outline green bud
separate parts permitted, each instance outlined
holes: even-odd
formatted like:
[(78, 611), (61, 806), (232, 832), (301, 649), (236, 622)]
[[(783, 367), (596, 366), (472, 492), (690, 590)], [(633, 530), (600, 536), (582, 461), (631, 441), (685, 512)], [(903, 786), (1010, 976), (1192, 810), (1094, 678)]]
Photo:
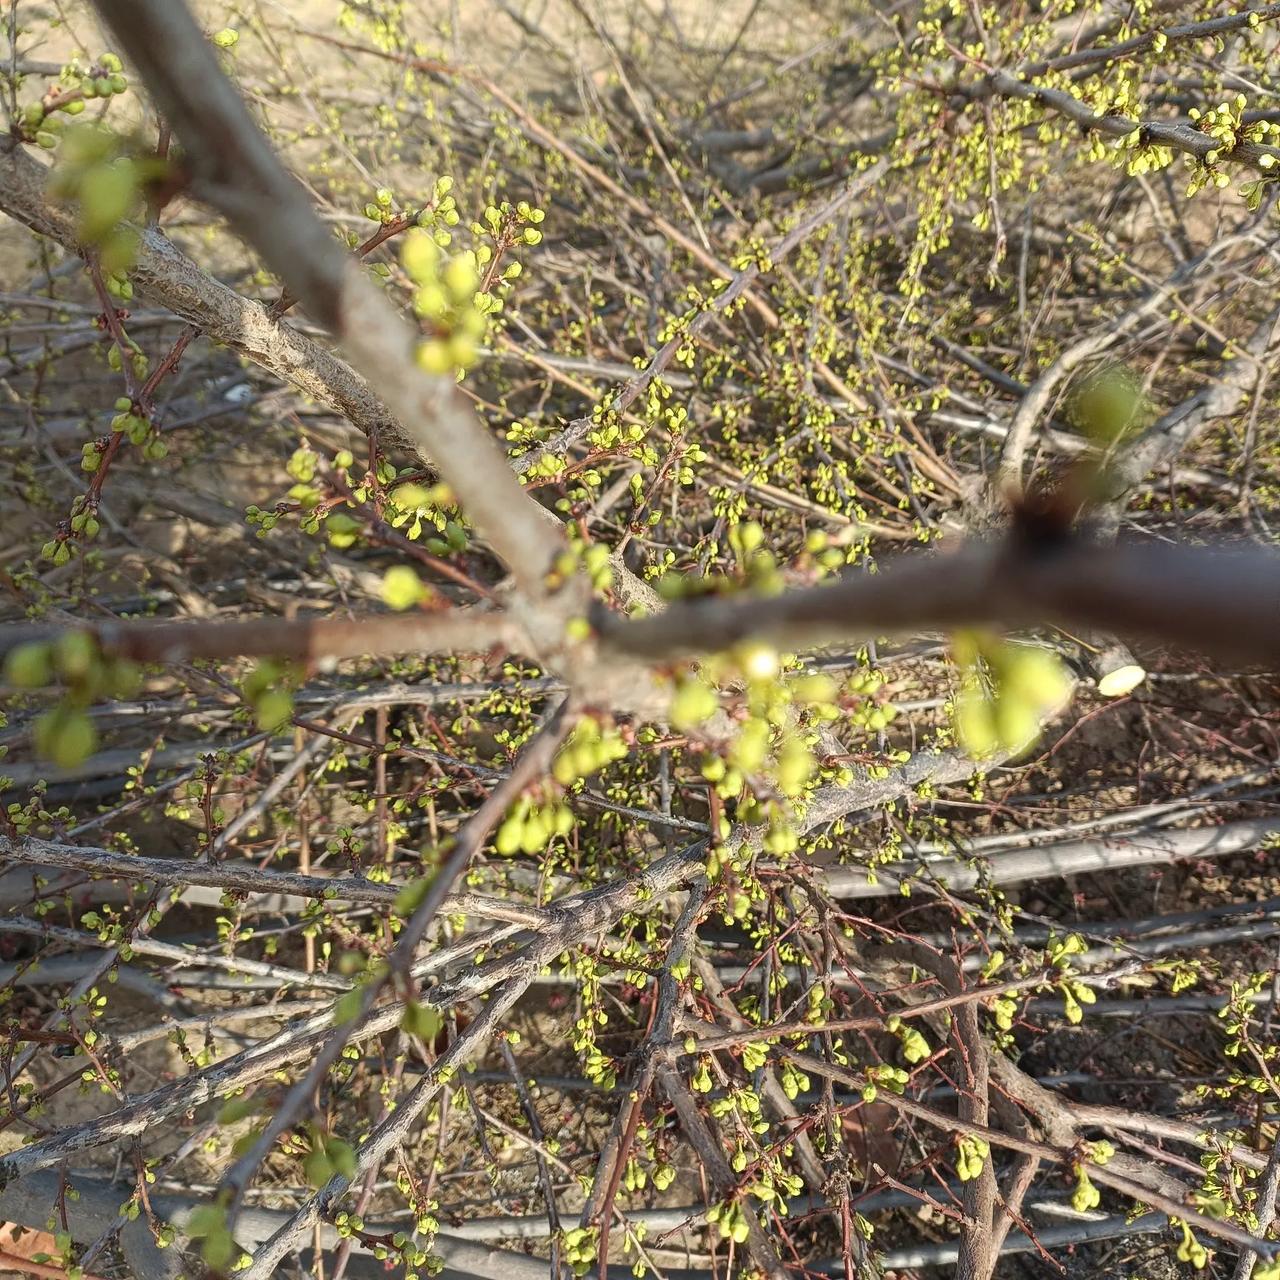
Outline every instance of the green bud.
[(440, 1013), (430, 1006), (411, 1001), (406, 1006), (401, 1021), (401, 1028), (408, 1034), (422, 1039), (429, 1045), (433, 1042), (443, 1026), (443, 1020)]
[(10, 651), (6, 659), (4, 670), (6, 682), (18, 688), (36, 689), (49, 684), (53, 677), (51, 646), (45, 643), (33, 642), (21, 645)]
[(293, 713), (293, 697), (286, 689), (277, 688), (268, 690), (259, 697), (255, 704), (255, 717), (258, 728), (266, 733), (280, 728), (291, 720)]
[(974, 692), (962, 696), (956, 708), (956, 725), (958, 734), (964, 749), (976, 758), (992, 754), (1000, 741), (991, 705), (981, 694)]
[(78, 234), (82, 240), (92, 243), (99, 243), (115, 225), (127, 216), (138, 192), (137, 177), (132, 165), (123, 163), (94, 166), (81, 179), (79, 191), (80, 200)]
[(90, 756), (97, 747), (97, 734), (91, 721), (84, 712), (59, 707), (40, 715), (33, 725), (33, 735), (37, 752), (64, 770), (74, 768)]
[(123, 699), (134, 697), (141, 687), (142, 679), (140, 669), (133, 663), (125, 660), (113, 659), (106, 664), (106, 678), (107, 692), (113, 697)]
[(86, 631), (71, 631), (62, 635), (53, 644), (53, 658), (55, 666), (60, 675), (69, 679), (81, 679), (89, 673), (97, 655), (97, 646), (92, 636)]
[(718, 708), (718, 699), (714, 690), (700, 680), (693, 679), (681, 683), (672, 702), (669, 715), (671, 723), (676, 729), (684, 731), (697, 727), (711, 717)]
[(520, 850), (524, 837), (524, 827), (523, 820), (513, 815), (505, 820), (500, 827), (495, 838), (495, 848), (498, 853), (504, 856), (511, 856)]
[(303, 1163), (303, 1171), (310, 1185), (316, 1188), (324, 1186), (330, 1179), (335, 1171), (332, 1164), (321, 1148), (317, 1147), (308, 1154)]
[(1110, 365), (1086, 377), (1075, 391), (1070, 406), (1070, 412), (1075, 425), (1086, 434), (1103, 443), (1110, 442), (1126, 431), (1134, 422), (1141, 404), (1140, 382), (1131, 371), (1119, 365)]

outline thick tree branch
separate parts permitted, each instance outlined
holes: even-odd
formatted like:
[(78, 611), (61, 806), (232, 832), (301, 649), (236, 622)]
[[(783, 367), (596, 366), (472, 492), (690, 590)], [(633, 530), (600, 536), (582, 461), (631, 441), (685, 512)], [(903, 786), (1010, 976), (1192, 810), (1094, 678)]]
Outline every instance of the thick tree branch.
[(306, 309), (332, 332), (357, 367), (372, 383), (452, 488), (464, 510), (531, 597), (545, 595), (544, 579), (563, 542), (535, 501), (518, 484), (503, 452), (451, 379), (422, 374), (415, 360), (417, 333), (395, 310), (317, 217), (305, 192), (275, 156), (185, 5), (172, 0), (99, 0), (97, 6), (185, 149), (194, 194), (220, 210)]
[(989, 77), (990, 89), (1001, 96), (1031, 100), (1046, 109), (1067, 118), (1087, 132), (1095, 132), (1114, 139), (1121, 139), (1139, 131), (1144, 144), (1169, 148), (1203, 163), (1212, 155), (1268, 173), (1271, 165), (1280, 159), (1280, 150), (1241, 140), (1232, 150), (1224, 151), (1222, 142), (1190, 124), (1135, 118), (1118, 114), (1098, 114), (1092, 105), (1064, 90), (1030, 84), (1018, 74), (996, 70)]
[(966, 892), (985, 882), (1003, 886), (1051, 877), (1064, 877), (1116, 871), (1126, 867), (1153, 867), (1186, 860), (1223, 857), (1257, 848), (1280, 833), (1279, 819), (1249, 818), (1215, 827), (1209, 826), (1185, 830), (1143, 832), (1121, 836), (1102, 836), (986, 855), (979, 862), (962, 857), (890, 864), (871, 871), (858, 866), (832, 866), (821, 869), (819, 881), (835, 897), (864, 898), (896, 895), (905, 879), (916, 878), (941, 885), (951, 892)]
[(379, 614), (353, 618), (311, 617), (294, 618), (255, 618), (220, 622), (106, 622), (88, 626), (65, 627), (23, 624), (0, 628), (0, 657), (22, 643), (50, 641), (71, 631), (85, 631), (95, 639), (102, 655), (142, 663), (180, 663), (198, 659), (222, 659), (240, 656), (270, 656), (305, 661), (359, 657), (454, 652), (482, 652), (498, 646), (505, 651), (530, 653), (532, 648), (521, 628), (505, 615), (458, 613)]
[[(141, 293), (274, 376), (294, 385), (306, 396), (339, 412), (364, 434), (388, 446), (418, 455), (419, 445), (357, 373), (327, 349), (288, 324), (272, 316), (269, 306), (243, 297), (211, 276), (156, 228), (139, 230), (138, 253), (130, 278)], [(82, 253), (70, 212), (50, 202), (44, 193), (49, 171), (9, 137), (0, 137), (0, 210), (75, 254)]]
[(682, 602), (656, 618), (630, 621), (602, 620), (608, 642), (620, 652), (653, 658), (729, 649), (746, 639), (761, 639), (791, 651), (856, 637), (989, 625), (1024, 627), (1052, 624), (1083, 626), (1248, 661), (1280, 662), (1280, 556), (1260, 549), (1232, 550), (1170, 545), (1118, 546), (1104, 550), (1082, 539), (1071, 539), (1058, 548), (974, 544), (951, 554), (904, 559), (873, 574), (848, 578), (835, 585), (807, 588), (767, 599), (727, 596)]

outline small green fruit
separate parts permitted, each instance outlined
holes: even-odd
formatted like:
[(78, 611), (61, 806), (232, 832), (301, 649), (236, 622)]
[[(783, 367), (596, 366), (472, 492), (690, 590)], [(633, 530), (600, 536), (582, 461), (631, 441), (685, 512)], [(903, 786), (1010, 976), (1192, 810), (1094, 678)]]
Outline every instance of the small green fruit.
[(53, 648), (54, 663), (59, 674), (70, 679), (81, 679), (88, 674), (94, 662), (97, 652), (97, 646), (92, 636), (86, 631), (71, 631), (59, 637)]
[(956, 711), (956, 725), (959, 737), (965, 750), (975, 757), (987, 756), (994, 752), (999, 740), (991, 705), (980, 693), (966, 693), (958, 703)]
[(1071, 416), (1080, 430), (1102, 443), (1114, 441), (1133, 424), (1141, 404), (1140, 382), (1132, 373), (1122, 366), (1112, 365), (1088, 376), (1074, 393), (1070, 408)]
[(8, 654), (4, 669), (6, 682), (16, 687), (30, 689), (40, 688), (50, 683), (53, 677), (53, 667), (50, 645), (42, 643), (29, 643), (17, 647)]
[(82, 712), (60, 707), (40, 715), (32, 728), (37, 752), (64, 770), (74, 768), (90, 756), (97, 746), (97, 734), (88, 716)]
[(279, 729), (291, 719), (293, 714), (293, 700), (290, 693), (283, 689), (269, 689), (255, 703), (256, 722), (259, 729), (266, 732), (270, 732)]

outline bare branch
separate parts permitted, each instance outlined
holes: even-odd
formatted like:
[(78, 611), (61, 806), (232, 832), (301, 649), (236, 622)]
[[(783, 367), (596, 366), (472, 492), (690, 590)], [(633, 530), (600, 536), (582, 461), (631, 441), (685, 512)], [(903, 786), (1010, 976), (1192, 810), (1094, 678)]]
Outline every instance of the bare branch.
[[(143, 294), (276, 377), (292, 384), (307, 396), (338, 411), (366, 436), (416, 455), (420, 447), (358, 374), (319, 343), (272, 315), (269, 306), (243, 297), (211, 276), (155, 228), (139, 229), (137, 257), (129, 277)], [(82, 253), (71, 214), (45, 198), (48, 170), (9, 137), (0, 137), (0, 210), (76, 255)]]
[(495, 647), (511, 652), (530, 652), (532, 647), (517, 623), (505, 615), (458, 612), (387, 614), (350, 618), (320, 617), (242, 619), (225, 622), (104, 622), (82, 627), (23, 625), (0, 628), (0, 656), (25, 643), (52, 641), (72, 631), (84, 631), (94, 637), (102, 655), (142, 663), (172, 663), (243, 656), (270, 656), (305, 661), (365, 656), (459, 652), (483, 652)]
[(1256, 848), (1280, 833), (1280, 820), (1259, 818), (1186, 830), (1141, 832), (1128, 835), (1055, 843), (1034, 848), (995, 853), (983, 857), (980, 870), (971, 858), (932, 859), (918, 863), (897, 863), (875, 869), (874, 874), (860, 867), (827, 867), (820, 872), (823, 886), (836, 897), (861, 898), (896, 895), (904, 880), (924, 874), (926, 879), (955, 892), (964, 892), (986, 882), (1004, 886), (1055, 876), (1075, 876), (1130, 867), (1158, 866), (1185, 860), (1223, 857)]
[(99, 0), (98, 9), (136, 66), (166, 119), (185, 146), (194, 193), (220, 210), (311, 314), (332, 331), (454, 491), (462, 507), (531, 596), (545, 595), (544, 578), (562, 544), (558, 533), (513, 476), (504, 453), (450, 379), (420, 373), (414, 356), (417, 336), (318, 219), (302, 187), (285, 170), (261, 134), (185, 5), (172, 0)]
[(727, 649), (752, 637), (792, 650), (854, 638), (982, 625), (1025, 627), (1047, 624), (1082, 625), (1130, 637), (1147, 638), (1250, 661), (1273, 662), (1280, 658), (1280, 556), (1261, 550), (1233, 550), (1164, 545), (1118, 546), (1101, 555), (1091, 544), (1075, 538), (1053, 549), (974, 545), (949, 555), (904, 558), (875, 574), (848, 578), (833, 586), (807, 588), (764, 600), (727, 596), (681, 602), (654, 619), (603, 622), (608, 643), (620, 652), (653, 658)]
[[(1047, 408), (1058, 386), (1076, 369), (1117, 342), (1143, 320), (1164, 306), (1170, 297), (1205, 265), (1227, 250), (1247, 240), (1247, 236), (1234, 236), (1218, 240), (1191, 262), (1182, 265), (1165, 281), (1151, 290), (1123, 314), (1068, 346), (1037, 378), (1020, 402), (1003, 444), (998, 475), (1002, 484), (1020, 488), (1024, 458), (1035, 426)], [(1134, 482), (1140, 480), (1151, 468), (1147, 466)]]
[[(322, 876), (261, 868), (249, 863), (152, 858), (97, 848), (69, 845), (27, 836), (16, 841), (0, 834), (0, 855), (16, 863), (79, 870), (93, 874), (181, 887), (199, 885), (234, 893), (281, 895), (297, 899), (300, 904), (313, 900), (374, 905), (390, 908), (402, 888), (361, 877)], [(465, 893), (448, 895), (444, 900), (446, 909), (536, 927), (545, 922), (545, 914), (537, 909)], [(0, 923), (0, 932), (9, 925), (8, 919)], [(277, 900), (277, 909), (285, 904)]]

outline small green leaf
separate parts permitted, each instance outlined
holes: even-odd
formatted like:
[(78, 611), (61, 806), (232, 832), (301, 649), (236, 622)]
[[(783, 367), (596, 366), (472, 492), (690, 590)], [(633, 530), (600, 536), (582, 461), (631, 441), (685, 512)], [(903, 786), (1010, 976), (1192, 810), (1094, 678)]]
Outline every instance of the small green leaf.
[(18, 646), (8, 653), (4, 670), (6, 681), (15, 687), (29, 689), (40, 688), (50, 683), (53, 677), (53, 666), (50, 645), (43, 643), (33, 642)]
[(434, 877), (427, 876), (417, 879), (405, 885), (398, 894), (393, 904), (393, 912), (402, 917), (409, 917), (416, 911), (426, 897)]
[(441, 1013), (430, 1006), (411, 1001), (406, 1004), (400, 1026), (407, 1034), (417, 1037), (429, 1044), (433, 1042), (439, 1033), (443, 1023)]
[(257, 727), (263, 732), (273, 732), (289, 722), (293, 715), (293, 697), (287, 690), (279, 688), (266, 691), (255, 703), (255, 716)]
[(430, 597), (430, 591), (420, 580), (413, 568), (403, 565), (390, 567), (385, 573), (382, 582), (382, 598), (389, 607), (398, 611), (408, 610)]
[(363, 988), (357, 987), (341, 995), (335, 1003), (333, 1009), (333, 1019), (334, 1025), (341, 1025), (353, 1020), (358, 1016), (364, 997)]

